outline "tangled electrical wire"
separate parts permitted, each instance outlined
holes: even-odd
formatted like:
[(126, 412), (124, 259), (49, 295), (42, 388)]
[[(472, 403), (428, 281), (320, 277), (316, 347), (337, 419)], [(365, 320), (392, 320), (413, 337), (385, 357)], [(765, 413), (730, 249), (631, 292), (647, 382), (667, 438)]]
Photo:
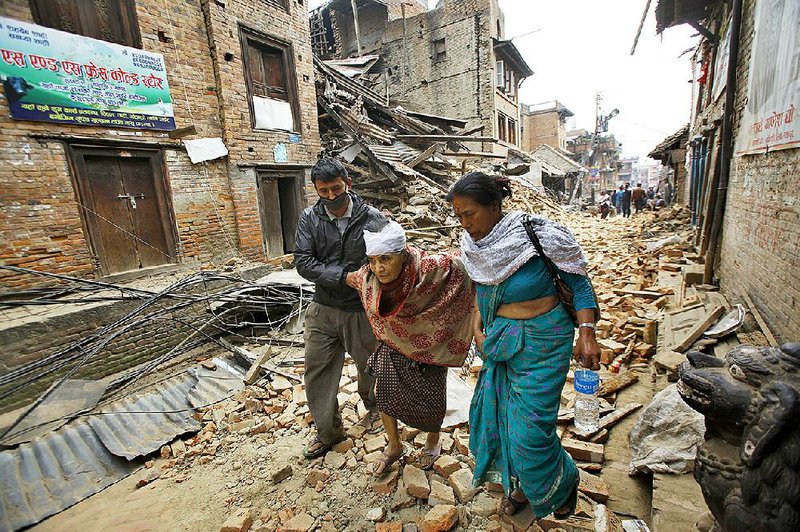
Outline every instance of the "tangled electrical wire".
[[(127, 288), (95, 281), (90, 281), (1, 265), (0, 269), (57, 277), (69, 286), (54, 288), (47, 298), (49, 304), (59, 301), (49, 296), (53, 293), (81, 294), (91, 300), (141, 300), (140, 304), (128, 313), (75, 342), (12, 370), (0, 376), (0, 402), (38, 382), (56, 381), (0, 437), (6, 434), (56, 390), (58, 386), (90, 364), (102, 364), (101, 355), (126, 344), (132, 335), (151, 330), (155, 333), (143, 335), (150, 341), (166, 343), (160, 355), (113, 380), (105, 393), (115, 393), (128, 387), (163, 364), (201, 345), (213, 342), (228, 350), (229, 344), (217, 340), (223, 335), (238, 334), (242, 328), (256, 326), (274, 330), (281, 328), (303, 311), (311, 296), (302, 286), (279, 283), (258, 284), (236, 276), (213, 272), (200, 272), (189, 275), (158, 292)], [(19, 305), (25, 302), (17, 291), (11, 298), (0, 295), (0, 305)], [(63, 304), (76, 303), (75, 296), (59, 300)], [(171, 329), (160, 339), (154, 330)], [(44, 291), (37, 291), (35, 299), (42, 302)], [(117, 296), (108, 295), (117, 290)]]

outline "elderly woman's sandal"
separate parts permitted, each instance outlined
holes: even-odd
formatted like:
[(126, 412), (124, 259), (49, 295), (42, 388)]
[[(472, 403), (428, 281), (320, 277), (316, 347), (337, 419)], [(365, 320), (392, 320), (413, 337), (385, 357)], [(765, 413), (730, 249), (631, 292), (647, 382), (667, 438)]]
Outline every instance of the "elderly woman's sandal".
[(423, 448), (418, 455), (417, 460), (422, 470), (428, 470), (432, 469), (435, 462), (439, 457), (441, 453), (441, 444), (437, 444), (435, 448), (431, 449)]
[(381, 455), (374, 464), (372, 472), (373, 477), (377, 478), (380, 477), (389, 470), (394, 463), (400, 461), (405, 456), (406, 452), (405, 447), (399, 454), (393, 455), (389, 454), (384, 450)]

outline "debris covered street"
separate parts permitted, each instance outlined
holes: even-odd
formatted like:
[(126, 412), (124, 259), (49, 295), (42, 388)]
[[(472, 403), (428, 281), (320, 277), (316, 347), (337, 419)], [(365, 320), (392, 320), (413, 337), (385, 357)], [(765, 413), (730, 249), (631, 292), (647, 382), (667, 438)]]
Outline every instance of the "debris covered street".
[(796, 129), (800, 9), (790, 0), (647, 0), (618, 14), (604, 2), (572, 0), (550, 5), (511, 0), (207, 0), (9, 0), (0, 6), (0, 530), (283, 532), (336, 531), (419, 532), (716, 532), (800, 530), (800, 428), (791, 422), (800, 407), (800, 133)]

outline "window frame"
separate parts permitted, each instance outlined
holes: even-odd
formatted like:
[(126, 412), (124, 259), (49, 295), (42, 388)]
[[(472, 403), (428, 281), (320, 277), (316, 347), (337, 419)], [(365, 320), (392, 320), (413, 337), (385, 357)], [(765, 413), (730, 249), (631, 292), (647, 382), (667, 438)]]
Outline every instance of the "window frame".
[[(108, 0), (109, 9), (106, 14), (109, 20), (116, 17), (129, 23), (123, 29), (127, 30), (124, 36), (129, 38), (130, 42), (107, 41), (98, 36), (72, 32), (67, 30), (62, 26), (54, 24), (55, 13), (41, 5), (42, 0), (27, 0), (34, 22), (38, 25), (89, 38), (93, 38), (132, 48), (143, 49), (141, 33), (136, 7), (135, 0)], [(87, 7), (84, 5), (76, 5), (76, 7)], [(59, 9), (56, 14), (62, 14)]]
[(497, 120), (498, 140), (503, 142), (507, 142), (507, 136), (508, 118), (505, 114), (500, 111), (496, 111), (498, 115)]
[[(283, 132), (293, 134), (301, 134), (302, 128), (302, 121), (300, 111), (299, 94), (296, 69), (294, 59), (294, 52), (292, 44), (275, 38), (251, 27), (240, 24), (239, 28), (242, 65), (242, 69), (247, 90), (247, 100), (250, 117), (251, 129), (256, 132), (263, 131)], [(256, 120), (253, 101), (254, 91), (249, 69), (250, 59), (249, 53), (250, 41), (257, 43), (264, 47), (279, 50), (282, 54), (282, 64), (284, 69), (288, 101), (291, 107), (293, 118), (293, 127), (291, 131), (282, 129), (270, 128), (256, 128)]]
[[(436, 63), (443, 62), (447, 60), (446, 38), (444, 37), (439, 39), (435, 39), (432, 41), (433, 53), (433, 62)], [(440, 43), (441, 46), (441, 50), (437, 51), (437, 47)]]

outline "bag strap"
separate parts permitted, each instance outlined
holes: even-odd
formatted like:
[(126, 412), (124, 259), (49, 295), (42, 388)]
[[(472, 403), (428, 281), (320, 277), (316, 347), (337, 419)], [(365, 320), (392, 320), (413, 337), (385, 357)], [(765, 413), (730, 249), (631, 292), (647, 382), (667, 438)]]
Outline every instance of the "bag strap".
[(545, 254), (537, 234), (533, 228), (533, 220), (529, 219), (523, 222), (523, 225), (527, 233), (529, 238), (533, 244), (539, 255), (542, 259), (554, 282), (563, 281), (558, 272), (557, 268), (551, 259)]

